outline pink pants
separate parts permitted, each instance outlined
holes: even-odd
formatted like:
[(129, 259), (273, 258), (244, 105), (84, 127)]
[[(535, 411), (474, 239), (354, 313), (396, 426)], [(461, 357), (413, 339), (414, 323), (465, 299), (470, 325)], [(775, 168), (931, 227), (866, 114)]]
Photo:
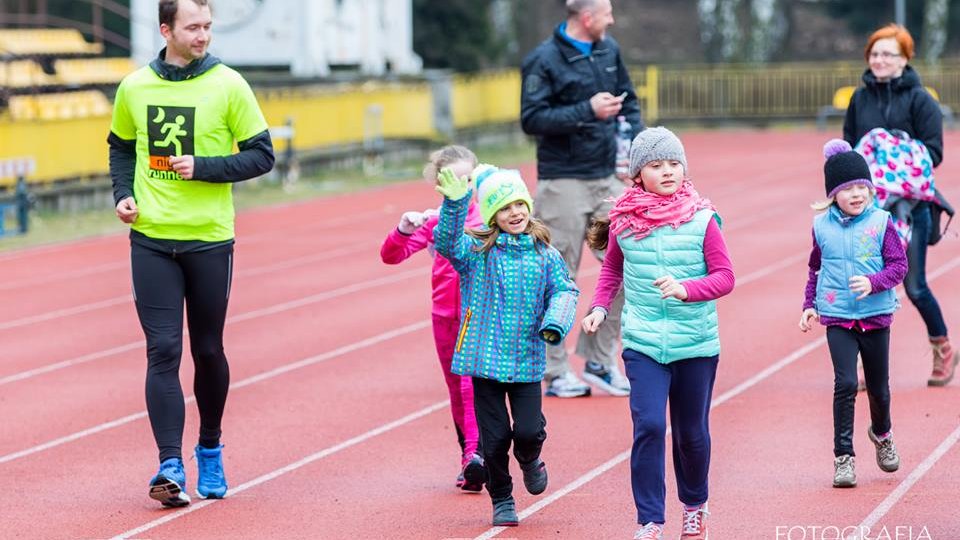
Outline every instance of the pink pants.
[(474, 408), (474, 401), (472, 381), (471, 377), (457, 375), (451, 372), (451, 366), (460, 324), (460, 319), (433, 315), (433, 329), (438, 356), (450, 397), (450, 406), (462, 451), (462, 466), (477, 452), (479, 435)]

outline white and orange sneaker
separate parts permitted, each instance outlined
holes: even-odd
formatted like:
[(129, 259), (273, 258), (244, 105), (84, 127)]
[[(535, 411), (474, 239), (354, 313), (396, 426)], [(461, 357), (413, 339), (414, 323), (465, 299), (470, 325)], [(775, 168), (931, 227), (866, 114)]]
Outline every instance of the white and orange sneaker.
[(643, 525), (634, 533), (633, 540), (663, 540), (663, 525), (653, 522), (648, 523)]
[(680, 540), (708, 540), (708, 533), (704, 518), (709, 515), (706, 502), (702, 505), (691, 509), (684, 508), (683, 513), (683, 518), (682, 531), (680, 536)]

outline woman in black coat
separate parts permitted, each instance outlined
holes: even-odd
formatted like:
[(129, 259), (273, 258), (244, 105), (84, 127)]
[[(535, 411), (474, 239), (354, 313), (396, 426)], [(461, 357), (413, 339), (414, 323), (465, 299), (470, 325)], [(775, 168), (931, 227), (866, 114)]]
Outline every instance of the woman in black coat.
[[(888, 131), (899, 130), (908, 134), (911, 138), (922, 141), (929, 151), (934, 167), (938, 166), (943, 157), (943, 119), (939, 105), (923, 86), (918, 74), (908, 63), (914, 54), (914, 42), (907, 29), (895, 24), (890, 24), (879, 29), (870, 36), (864, 53), (868, 66), (862, 77), (864, 85), (856, 90), (847, 109), (843, 129), (844, 139), (853, 146), (868, 132), (879, 127)], [(953, 377), (960, 354), (950, 343), (941, 309), (926, 281), (926, 265), (927, 243), (931, 227), (930, 203), (921, 201), (912, 209), (912, 235), (907, 251), (909, 268), (904, 284), (907, 296), (918, 310), (926, 325), (933, 352), (933, 371), (927, 383), (932, 386), (945, 386)]]

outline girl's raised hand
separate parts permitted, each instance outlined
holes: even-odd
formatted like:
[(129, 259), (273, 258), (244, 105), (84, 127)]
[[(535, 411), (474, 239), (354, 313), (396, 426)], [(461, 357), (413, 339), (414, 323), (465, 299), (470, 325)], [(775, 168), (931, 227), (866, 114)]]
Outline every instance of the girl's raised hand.
[(801, 331), (805, 332), (809, 331), (812, 327), (812, 321), (819, 321), (819, 316), (816, 310), (812, 308), (806, 308), (802, 313), (800, 320), (799, 326)]
[(602, 310), (595, 310), (585, 316), (581, 322), (581, 325), (584, 332), (589, 335), (595, 333), (606, 317)]
[(410, 235), (425, 224), (431, 215), (426, 212), (409, 211), (402, 214), (398, 229), (402, 234)]
[(653, 283), (654, 286), (659, 288), (661, 292), (661, 298), (665, 299), (671, 297), (677, 298), (679, 300), (683, 301), (688, 298), (688, 294), (685, 288), (680, 282), (676, 281), (673, 277), (668, 275), (656, 279)]
[(450, 168), (442, 168), (438, 176), (438, 184), (435, 189), (445, 197), (451, 200), (459, 200), (466, 196), (469, 192), (469, 183), (467, 178), (458, 178)]
[(865, 298), (872, 292), (872, 284), (867, 276), (859, 275), (850, 278), (849, 282), (850, 290), (857, 293), (861, 293), (855, 298), (858, 300)]

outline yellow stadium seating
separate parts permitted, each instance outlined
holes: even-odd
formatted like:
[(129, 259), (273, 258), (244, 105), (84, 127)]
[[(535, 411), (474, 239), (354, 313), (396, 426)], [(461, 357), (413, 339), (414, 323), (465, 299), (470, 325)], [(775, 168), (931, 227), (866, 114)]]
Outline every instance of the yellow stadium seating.
[(5, 86), (13, 88), (20, 88), (50, 85), (56, 84), (55, 78), (45, 73), (38, 63), (31, 60), (19, 60), (8, 62), (0, 62), (0, 86)]
[(103, 43), (88, 43), (77, 29), (1, 29), (0, 34), (0, 53), (25, 56), (34, 55), (102, 54), (104, 49)]
[(116, 84), (125, 76), (136, 69), (136, 65), (131, 58), (91, 58), (89, 59), (64, 59), (56, 60), (54, 64), (57, 79), (63, 84), (68, 85), (101, 84)]
[(9, 103), (9, 109), (12, 120), (59, 120), (110, 115), (112, 107), (108, 99), (102, 92), (94, 90), (87, 91), (11, 96)]

